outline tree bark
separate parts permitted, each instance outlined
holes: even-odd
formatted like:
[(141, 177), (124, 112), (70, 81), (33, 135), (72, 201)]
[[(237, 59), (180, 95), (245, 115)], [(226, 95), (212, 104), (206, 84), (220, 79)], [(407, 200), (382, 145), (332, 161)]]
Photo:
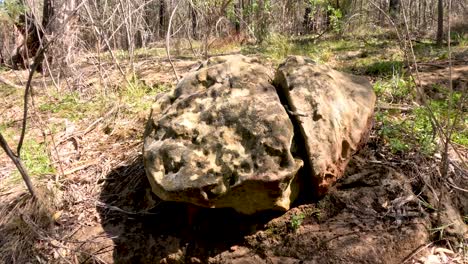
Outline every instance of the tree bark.
[(192, 26), (191, 24), (192, 32), (191, 31), (193, 39), (198, 39), (197, 28), (198, 21), (197, 18), (197, 14), (195, 9), (193, 5), (191, 3), (190, 7), (191, 19)]
[(396, 22), (398, 21), (400, 10), (400, 0), (390, 0), (389, 3), (389, 13), (392, 19), (394, 20), (395, 24), (397, 24)]
[(77, 31), (75, 26), (76, 20), (71, 17), (76, 7), (76, 0), (69, 0), (65, 1), (59, 0), (44, 0), (43, 16), (47, 24), (45, 31), (47, 35), (52, 36), (60, 34), (60, 36), (51, 48), (46, 55), (48, 64), (53, 73), (68, 75), (72, 73), (70, 66), (74, 60), (72, 49), (75, 47), (77, 36)]
[(242, 3), (241, 1), (237, 1), (239, 2), (235, 4), (235, 19), (234, 23), (235, 27), (235, 33), (236, 35), (240, 35), (241, 31), (241, 25), (240, 20), (242, 16), (243, 11), (242, 10)]
[(443, 0), (438, 0), (438, 23), (436, 41), (437, 41), (437, 45), (441, 46), (443, 42), (443, 21), (444, 17), (443, 10)]
[(44, 29), (48, 27), (54, 14), (53, 0), (44, 0), (43, 5), (43, 15), (42, 26)]
[(308, 5), (305, 9), (304, 18), (303, 22), (304, 34), (308, 34), (312, 32), (311, 31), (313, 27), (313, 22), (311, 16), (312, 8), (309, 6)]
[(159, 13), (159, 35), (158, 37), (162, 38), (164, 35), (165, 24), (166, 14), (166, 7), (165, 0), (161, 0), (160, 2)]
[[(34, 16), (29, 12), (24, 13), (26, 14), (21, 14), (18, 19), (15, 23), (15, 26), (23, 37), (23, 41), (18, 44), (13, 55), (11, 59), (13, 69), (25, 69), (29, 67), (29, 58), (34, 57), (38, 50), (40, 46), (40, 41), (44, 34), (42, 28), (37, 26), (38, 22)], [(40, 64), (37, 71), (41, 71), (42, 68)]]

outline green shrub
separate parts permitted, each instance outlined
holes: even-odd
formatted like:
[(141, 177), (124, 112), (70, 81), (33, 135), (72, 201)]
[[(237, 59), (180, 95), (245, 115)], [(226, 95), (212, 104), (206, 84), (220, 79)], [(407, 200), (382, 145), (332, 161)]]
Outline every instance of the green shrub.
[(130, 82), (131, 85), (128, 84), (119, 90), (119, 95), (122, 100), (126, 105), (128, 111), (132, 112), (136, 112), (145, 111), (149, 109), (154, 100), (154, 96), (157, 94), (168, 90), (168, 87), (163, 85), (149, 86), (142, 81), (137, 78), (133, 78)]
[[(397, 153), (412, 150), (417, 150), (427, 155), (433, 155), (438, 149), (437, 140), (437, 130), (427, 107), (423, 106), (413, 108), (413, 110), (405, 115), (397, 114), (393, 115), (391, 111), (384, 111), (376, 113), (376, 122), (377, 120), (380, 135), (389, 146), (392, 152)], [(448, 100), (433, 100), (429, 102), (430, 108), (435, 117), (443, 127), (443, 129), (447, 130), (447, 125), (444, 121), (449, 118), (451, 126), (456, 118), (458, 119), (456, 126), (453, 130), (451, 141), (464, 146), (468, 146), (468, 135), (467, 118), (462, 114), (453, 111), (449, 111)], [(461, 93), (455, 93), (452, 99), (454, 106), (460, 101)]]
[(344, 22), (342, 21), (343, 15), (342, 11), (338, 8), (334, 8), (333, 6), (329, 5), (328, 4), (327, 10), (330, 14), (330, 25), (332, 29), (335, 33), (342, 33), (343, 28), (344, 26)]
[(377, 81), (374, 85), (374, 90), (377, 96), (379, 96), (381, 101), (394, 102), (406, 101), (412, 99), (411, 93), (414, 89), (414, 81), (409, 78), (404, 78), (399, 72), (395, 72), (390, 79), (382, 79)]
[(303, 221), (305, 217), (306, 216), (302, 213), (298, 214), (291, 217), (290, 222), (290, 226), (293, 231), (295, 231), (301, 226)]
[(0, 1), (0, 23), (7, 23), (17, 21), (19, 16), (27, 11), (27, 7), (23, 4), (20, 3), (20, 1), (10, 0), (6, 0), (4, 1)]
[(378, 61), (366, 66), (365, 73), (369, 75), (380, 76), (390, 76), (396, 73), (398, 73), (402, 72), (403, 66), (403, 62), (399, 61)]
[(271, 57), (278, 60), (281, 60), (290, 55), (293, 48), (293, 44), (291, 42), (289, 37), (279, 34), (273, 33), (275, 34), (269, 34), (265, 41), (262, 45), (264, 48), (265, 53)]

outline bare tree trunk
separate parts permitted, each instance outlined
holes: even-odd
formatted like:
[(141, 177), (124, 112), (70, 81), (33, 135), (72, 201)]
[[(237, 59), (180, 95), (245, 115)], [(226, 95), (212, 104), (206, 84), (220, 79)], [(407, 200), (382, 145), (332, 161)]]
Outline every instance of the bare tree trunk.
[(241, 25), (240, 20), (243, 12), (242, 11), (242, 5), (241, 1), (237, 1), (239, 2), (235, 4), (235, 9), (236, 17), (234, 22), (235, 26), (235, 33), (236, 35), (240, 35), (241, 31)]
[(438, 0), (438, 23), (436, 41), (437, 41), (437, 45), (441, 46), (443, 42), (443, 21), (444, 17), (443, 12), (443, 0)]
[(64, 1), (60, 0), (44, 0), (44, 5), (43, 14), (45, 21), (43, 19), (43, 24), (48, 24), (45, 29), (45, 33), (50, 36), (56, 35), (60, 30), (61, 36), (55, 43), (46, 55), (51, 72), (49, 73), (57, 73), (57, 75), (68, 75), (72, 73), (70, 67), (74, 61), (74, 56), (73, 48), (75, 47), (77, 38), (77, 31), (75, 26), (76, 20), (72, 18), (76, 5), (76, 0), (70, 0)]
[(164, 34), (165, 25), (166, 13), (166, 7), (165, 0), (161, 0), (160, 4), (159, 13), (159, 38), (162, 38)]
[(313, 22), (311, 16), (312, 8), (309, 6), (308, 5), (305, 9), (305, 11), (303, 23), (303, 29), (305, 34), (307, 34), (311, 33), (311, 29), (313, 28)]
[(427, 19), (426, 10), (427, 4), (427, 0), (423, 0), (423, 24), (424, 30), (426, 29), (427, 25)]
[(192, 35), (194, 39), (198, 39), (197, 28), (198, 21), (197, 18), (197, 14), (195, 9), (193, 5), (191, 3), (190, 5), (190, 10), (191, 18), (192, 26), (191, 24), (192, 31)]
[[(31, 12), (26, 12), (23, 14), (21, 14), (15, 24), (16, 27), (23, 37), (23, 41), (17, 44), (16, 50), (11, 59), (13, 69), (17, 69), (21, 68), (25, 69), (29, 67), (29, 59), (34, 57), (40, 46), (40, 43), (44, 33), (38, 22)], [(38, 71), (41, 71), (43, 65), (39, 65)]]
[[(389, 12), (391, 17), (394, 21), (395, 22), (397, 22), (399, 17), (400, 9), (400, 0), (390, 0), (389, 3)], [(394, 23), (396, 24), (398, 23)]]
[(169, 19), (168, 28), (166, 34), (166, 51), (167, 57), (171, 65), (175, 76), (177, 81), (177, 84), (180, 80), (180, 79), (176, 70), (175, 66), (172, 61), (171, 59), (170, 52), (170, 41), (171, 31), (172, 21), (175, 14), (177, 10), (179, 4), (178, 2), (175, 6)]
[(54, 15), (54, 11), (53, 2), (52, 0), (44, 0), (43, 5), (43, 15), (42, 24), (43, 28), (47, 28), (49, 25)]

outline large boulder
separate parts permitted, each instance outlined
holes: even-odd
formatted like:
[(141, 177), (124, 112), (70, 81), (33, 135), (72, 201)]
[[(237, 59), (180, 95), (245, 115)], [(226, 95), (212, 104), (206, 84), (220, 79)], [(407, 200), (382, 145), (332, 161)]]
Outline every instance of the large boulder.
[(315, 191), (318, 196), (324, 194), (335, 181), (343, 175), (344, 170), (352, 155), (367, 139), (372, 125), (374, 106), (376, 97), (368, 80), (364, 78), (336, 71), (325, 65), (319, 65), (307, 58), (296, 56), (290, 56), (277, 70), (274, 82), (280, 94), (292, 113), (292, 119), (299, 129), (301, 142), (304, 147), (303, 159), (306, 165), (306, 174), (311, 176)]
[(292, 123), (280, 101), (275, 88), (271, 83), (271, 73), (256, 60), (241, 56), (230, 56), (211, 59), (197, 71), (188, 74), (178, 85), (172, 93), (159, 98), (147, 127), (144, 145), (144, 161), (147, 174), (153, 190), (162, 200), (181, 201), (205, 207), (231, 207), (242, 213), (251, 214), (261, 210), (274, 209), (287, 210), (297, 194), (297, 172), (304, 165), (302, 161), (292, 156), (291, 147), (294, 131)]
[[(145, 132), (144, 155), (145, 168), (154, 193), (164, 200), (186, 202), (205, 207), (230, 207), (242, 213), (248, 214), (271, 209), (287, 210), (302, 189), (321, 196), (333, 182), (343, 174), (344, 169), (352, 154), (357, 149), (370, 128), (375, 98), (370, 85), (365, 79), (341, 73), (302, 57), (291, 57), (279, 67), (273, 82), (271, 71), (254, 59), (241, 56), (224, 56), (210, 59), (196, 71), (188, 74), (178, 85), (174, 91), (157, 99)], [(306, 178), (313, 179), (313, 186), (299, 186)]]

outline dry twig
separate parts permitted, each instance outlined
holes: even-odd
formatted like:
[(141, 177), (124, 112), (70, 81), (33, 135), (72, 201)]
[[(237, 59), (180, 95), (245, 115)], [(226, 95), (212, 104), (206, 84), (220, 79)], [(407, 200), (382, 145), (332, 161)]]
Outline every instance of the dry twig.
[(177, 10), (179, 3), (178, 1), (172, 12), (170, 17), (167, 31), (166, 36), (166, 51), (167, 57), (170, 63), (175, 76), (177, 81), (177, 84), (180, 80), (180, 79), (177, 72), (175, 67), (172, 61), (170, 54), (170, 41), (171, 31), (172, 21), (175, 14)]

